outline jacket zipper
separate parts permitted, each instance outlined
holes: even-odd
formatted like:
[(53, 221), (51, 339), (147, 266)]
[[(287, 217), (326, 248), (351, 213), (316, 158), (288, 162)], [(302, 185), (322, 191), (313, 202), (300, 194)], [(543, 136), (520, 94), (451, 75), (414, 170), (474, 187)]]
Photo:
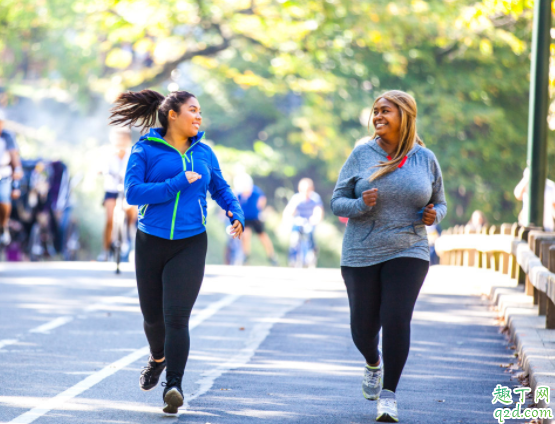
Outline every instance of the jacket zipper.
[[(181, 156), (183, 163), (183, 167), (184, 173), (186, 170), (186, 164), (185, 160), (189, 161), (186, 155), (190, 150), (204, 138), (204, 133), (202, 137), (190, 146), (185, 153), (181, 154), (179, 150), (170, 144), (165, 141), (165, 140), (154, 137), (147, 137), (147, 140), (152, 141), (160, 142), (172, 148)], [(170, 233), (170, 240), (173, 240), (174, 231), (179, 199), (180, 197), (180, 192), (178, 192), (174, 206), (174, 208)], [(192, 151), (191, 153), (191, 160), (192, 158)]]
[[(200, 198), (199, 197), (198, 201), (201, 213), (202, 218), (202, 222), (205, 227), (206, 225), (206, 219), (204, 214)], [(194, 162), (193, 153), (195, 152), (191, 152), (191, 158), (192, 168), (192, 172), (194, 172)]]

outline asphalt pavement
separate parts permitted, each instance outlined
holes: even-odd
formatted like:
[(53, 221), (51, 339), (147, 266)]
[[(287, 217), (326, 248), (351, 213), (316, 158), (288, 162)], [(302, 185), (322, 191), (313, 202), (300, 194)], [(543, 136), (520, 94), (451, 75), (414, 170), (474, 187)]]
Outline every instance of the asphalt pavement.
[[(377, 404), (364, 399), (360, 388), (364, 361), (351, 341), (346, 293), (338, 269), (298, 270), (283, 268), (209, 266), (191, 322), (191, 352), (183, 383), (186, 405), (176, 417), (162, 414), (162, 386), (145, 393), (139, 389), (138, 378), (148, 354), (136, 292), (133, 269), (127, 267), (118, 277), (109, 263), (38, 263), (0, 264), (0, 423), (78, 424), (83, 423), (374, 423)], [(494, 423), (492, 393), (497, 383), (512, 388), (517, 386), (515, 359), (488, 300), (475, 291), (476, 270), (433, 266), (420, 296), (413, 319), (411, 352), (397, 391), (401, 423)]]

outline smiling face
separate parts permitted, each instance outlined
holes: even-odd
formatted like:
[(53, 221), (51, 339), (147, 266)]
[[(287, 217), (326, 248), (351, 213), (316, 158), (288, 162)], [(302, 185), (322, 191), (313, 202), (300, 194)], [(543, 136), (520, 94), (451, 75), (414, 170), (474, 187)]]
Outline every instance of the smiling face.
[(179, 114), (172, 110), (168, 112), (169, 123), (186, 137), (195, 137), (198, 133), (202, 122), (201, 107), (196, 97), (192, 97), (187, 100), (187, 102), (181, 105)]
[(385, 140), (397, 141), (400, 135), (401, 117), (399, 109), (396, 105), (382, 97), (374, 104), (373, 116), (372, 120), (375, 130), (376, 135)]

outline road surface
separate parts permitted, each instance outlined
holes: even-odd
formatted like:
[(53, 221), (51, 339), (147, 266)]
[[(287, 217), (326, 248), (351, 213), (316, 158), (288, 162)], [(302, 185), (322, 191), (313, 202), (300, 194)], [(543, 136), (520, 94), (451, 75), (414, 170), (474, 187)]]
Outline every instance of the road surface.
[[(183, 383), (186, 405), (177, 417), (162, 414), (162, 386), (145, 393), (138, 388), (138, 377), (148, 355), (132, 269), (127, 267), (121, 276), (114, 275), (111, 264), (89, 263), (40, 263), (0, 264), (0, 422), (49, 424), (102, 423), (366, 423), (375, 421), (376, 403), (364, 400), (360, 389), (364, 361), (351, 341), (346, 294), (338, 269), (297, 270), (280, 268), (209, 266), (191, 323), (191, 352)], [(485, 298), (476, 295), (478, 270), (433, 266), (419, 298), (413, 320), (411, 352), (397, 392), (401, 423), (494, 423), (491, 393), (497, 384), (515, 387), (519, 384), (505, 368), (516, 361)]]

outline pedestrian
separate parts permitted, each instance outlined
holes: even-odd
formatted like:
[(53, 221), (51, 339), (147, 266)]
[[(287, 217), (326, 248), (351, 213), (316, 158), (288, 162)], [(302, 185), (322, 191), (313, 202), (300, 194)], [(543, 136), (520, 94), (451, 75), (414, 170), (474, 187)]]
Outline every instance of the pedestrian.
[[(554, 230), (555, 192), (555, 182), (547, 178), (545, 182), (544, 199), (544, 205), (543, 220), (542, 224), (545, 231), (550, 232)], [(526, 167), (523, 172), (523, 177), (514, 189), (514, 194), (516, 199), (523, 202), (523, 206), (518, 218), (519, 224), (522, 226), (528, 226), (527, 221), (525, 217), (528, 212), (529, 204), (530, 200), (529, 199), (528, 191), (530, 172), (528, 167)]]
[(484, 213), (480, 210), (474, 210), (469, 221), (464, 229), (472, 232), (477, 233), (481, 232), (483, 227), (488, 225), (486, 217)]
[(275, 253), (272, 241), (266, 232), (260, 216), (266, 205), (267, 199), (262, 189), (255, 185), (251, 176), (246, 173), (241, 173), (234, 177), (234, 188), (245, 216), (245, 231), (243, 235), (243, 242), (242, 246), (245, 257), (245, 262), (248, 262), (251, 252), (252, 230), (257, 234), (263, 246), (269, 261), (273, 266), (278, 266), (278, 262)]
[(12, 193), (12, 182), (20, 180), (23, 176), (23, 170), (15, 137), (12, 133), (4, 128), (4, 124), (6, 120), (6, 115), (4, 110), (0, 109), (0, 226), (2, 227), (0, 231), (0, 244), (6, 246), (11, 243), (11, 237), (8, 225), (12, 208), (12, 198), (15, 193)]
[[(112, 249), (114, 213), (120, 188), (123, 184), (129, 158), (131, 152), (132, 134), (129, 128), (121, 127), (112, 129), (109, 136), (110, 144), (110, 152), (102, 157), (102, 167), (101, 172), (104, 177), (104, 198), (102, 203), (106, 210), (104, 231), (103, 238), (103, 249), (97, 258), (97, 261), (108, 261), (110, 257), (110, 253)], [(129, 247), (127, 243), (134, 239), (132, 233), (137, 217), (137, 207), (129, 205), (124, 199), (123, 204), (126, 217), (126, 232), (128, 240), (122, 242)], [(121, 249), (128, 255), (128, 249)]]
[[(331, 201), (333, 214), (349, 218), (342, 249), (341, 268), (349, 299), (352, 337), (356, 346), (366, 360), (362, 387), (365, 398), (378, 401), (376, 420), (380, 422), (399, 422), (395, 392), (409, 353), (410, 341), (410, 324), (416, 300), (429, 268), (430, 254), (425, 226), (440, 223), (447, 211), (439, 163), (432, 152), (425, 148), (416, 131), (417, 106), (414, 98), (405, 92), (394, 90), (383, 94), (374, 101), (372, 120), (375, 131), (370, 141), (355, 148), (342, 168)], [(380, 328), (383, 336), (383, 356), (378, 347)]]
[[(164, 412), (176, 413), (184, 400), (181, 384), (190, 348), (189, 319), (203, 280), (207, 247), (206, 222), (207, 190), (231, 220), (233, 237), (240, 237), (244, 228), (244, 219), (239, 203), (222, 175), (218, 161), (212, 149), (202, 141), (205, 132), (199, 131), (202, 120), (200, 104), (194, 95), (185, 91), (174, 91), (166, 97), (152, 90), (122, 93), (112, 109), (110, 124), (140, 126), (144, 130), (151, 129), (132, 148), (125, 177), (125, 192), (128, 203), (140, 206), (135, 256), (137, 283), (141, 310), (144, 318), (144, 330), (150, 346), (151, 355), (140, 377), (140, 388), (150, 390), (156, 386), (162, 372), (167, 364), (165, 388), (163, 392)], [(153, 128), (158, 118), (162, 128)]]

